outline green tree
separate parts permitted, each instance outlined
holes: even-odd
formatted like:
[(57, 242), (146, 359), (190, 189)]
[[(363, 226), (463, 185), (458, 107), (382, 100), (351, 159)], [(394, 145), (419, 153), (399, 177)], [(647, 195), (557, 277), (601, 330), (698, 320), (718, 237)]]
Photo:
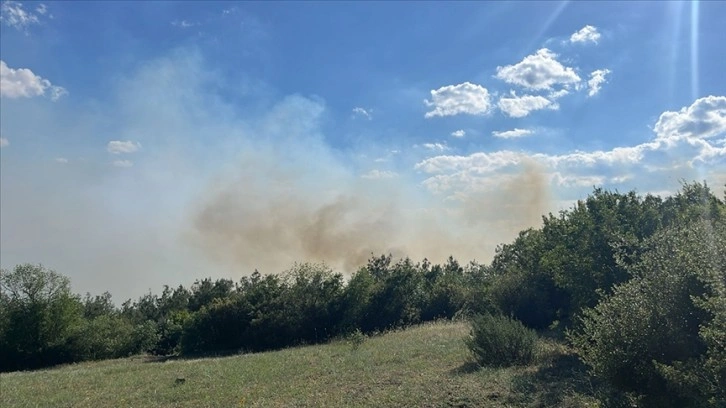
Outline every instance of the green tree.
[(723, 284), (726, 280), (726, 229), (701, 220), (682, 226), (674, 226), (657, 233), (643, 244), (642, 255), (637, 263), (628, 267), (633, 277), (630, 281), (616, 286), (612, 294), (606, 297), (595, 307), (584, 312), (581, 329), (570, 337), (581, 357), (592, 369), (593, 373), (622, 390), (642, 395), (641, 404), (647, 406), (670, 407), (707, 406), (708, 401), (723, 401), (724, 369), (724, 325)]
[(69, 339), (75, 327), (81, 322), (83, 309), (80, 299), (71, 293), (69, 279), (40, 265), (22, 264), (15, 267), (13, 271), (4, 270), (0, 271), (0, 307), (2, 314), (0, 332), (0, 350), (1, 366), (3, 370), (10, 370), (42, 367), (72, 361), (73, 355), (69, 343)]

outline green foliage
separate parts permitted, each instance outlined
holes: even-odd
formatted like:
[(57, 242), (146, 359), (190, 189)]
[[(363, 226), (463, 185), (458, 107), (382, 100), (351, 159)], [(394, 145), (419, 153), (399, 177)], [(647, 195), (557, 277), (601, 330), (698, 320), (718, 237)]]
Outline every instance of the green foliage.
[(547, 327), (556, 320), (567, 326), (580, 314), (582, 309), (593, 307), (617, 285), (631, 279), (628, 266), (636, 263), (646, 250), (641, 243), (663, 228), (699, 221), (715, 222), (724, 219), (723, 203), (713, 195), (704, 183), (683, 184), (681, 192), (664, 200), (650, 195), (642, 197), (633, 192), (621, 193), (598, 189), (571, 209), (544, 218), (542, 229), (523, 231), (512, 244), (502, 245), (498, 249), (491, 267), (494, 279), (490, 286), (489, 295), (495, 306), (505, 314), (511, 314), (528, 326), (540, 329)]
[(194, 313), (184, 326), (181, 343), (183, 353), (201, 353), (244, 350), (255, 351), (273, 349), (303, 343), (314, 343), (324, 341), (337, 334), (336, 330), (340, 325), (340, 302), (343, 289), (342, 275), (333, 273), (325, 264), (304, 263), (295, 265), (281, 276), (262, 276), (258, 273), (242, 280), (235, 295), (214, 302), (201, 308), (198, 312)]
[(520, 233), (514, 243), (499, 247), (492, 265), (492, 271), (495, 277), (489, 288), (488, 294), (492, 302), (502, 314), (513, 316), (529, 327), (540, 329), (547, 328), (553, 321), (558, 319), (560, 311), (566, 308), (568, 303), (568, 295), (558, 288), (551, 274), (542, 268), (541, 261), (545, 255), (544, 236), (541, 231), (530, 229)]
[(2, 313), (0, 320), (0, 366), (4, 370), (34, 368), (72, 361), (73, 357), (69, 345), (69, 340), (74, 328), (82, 320), (82, 306), (78, 297), (71, 294), (69, 279), (40, 265), (23, 264), (15, 267), (13, 271), (1, 270), (0, 275), (0, 309)]
[(585, 311), (580, 330), (570, 336), (581, 357), (592, 369), (594, 373), (620, 389), (642, 395), (641, 403), (650, 406), (708, 406), (708, 401), (715, 401), (723, 397), (724, 368), (723, 351), (724, 327), (723, 320), (723, 283), (726, 278), (726, 232), (722, 226), (714, 226), (707, 222), (694, 222), (686, 226), (675, 226), (658, 233), (644, 243), (640, 260), (630, 267), (634, 279), (615, 287), (614, 291), (594, 308)]
[(482, 366), (500, 366), (526, 365), (533, 361), (536, 352), (537, 336), (535, 332), (516, 320), (505, 316), (498, 316), (486, 314), (477, 316), (472, 319), (470, 336), (466, 340), (466, 344), (478, 364)]
[(347, 340), (351, 347), (352, 351), (358, 350), (363, 343), (367, 340), (367, 336), (362, 332), (358, 329), (347, 335)]
[(84, 320), (74, 328), (69, 340), (73, 356), (73, 361), (95, 360), (104, 359), (126, 357), (146, 351), (155, 344), (157, 340), (155, 327), (147, 325), (135, 325), (127, 318), (107, 314), (98, 316), (92, 319)]

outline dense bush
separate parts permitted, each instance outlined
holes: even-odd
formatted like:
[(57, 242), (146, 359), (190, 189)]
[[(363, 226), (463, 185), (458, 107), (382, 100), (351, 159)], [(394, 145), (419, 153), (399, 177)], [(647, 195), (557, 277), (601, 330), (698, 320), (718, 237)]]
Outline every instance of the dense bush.
[(499, 366), (526, 365), (534, 360), (537, 343), (537, 335), (533, 330), (526, 327), (519, 321), (506, 316), (485, 314), (477, 316), (472, 319), (470, 336), (466, 339), (466, 343), (478, 364), (482, 366)]
[(689, 407), (721, 406), (716, 401), (725, 401), (724, 386), (726, 364), (723, 359), (726, 334), (724, 320), (724, 284), (726, 278), (726, 230), (722, 225), (700, 221), (663, 230), (645, 242), (641, 259), (630, 268), (633, 279), (616, 287), (612, 295), (607, 297), (593, 309), (585, 310), (581, 329), (570, 336), (581, 357), (592, 369), (594, 374), (623, 390), (641, 395), (641, 405), (665, 407)]
[(110, 293), (92, 298), (88, 295), (84, 301), (70, 292), (69, 279), (40, 265), (24, 264), (15, 267), (13, 271), (3, 270), (0, 275), (0, 367), (3, 371), (44, 367), (64, 363), (88, 360), (121, 357), (145, 351), (157, 341), (156, 329), (147, 325), (134, 323), (117, 312), (110, 299)]
[(492, 271), (494, 278), (490, 285), (487, 295), (499, 312), (505, 315), (512, 316), (529, 327), (537, 329), (543, 329), (549, 327), (553, 321), (558, 320), (562, 311), (568, 307), (569, 294), (558, 288), (551, 273), (544, 269), (541, 263), (546, 254), (544, 236), (540, 230), (529, 229), (520, 233), (514, 243), (500, 246), (492, 263)]

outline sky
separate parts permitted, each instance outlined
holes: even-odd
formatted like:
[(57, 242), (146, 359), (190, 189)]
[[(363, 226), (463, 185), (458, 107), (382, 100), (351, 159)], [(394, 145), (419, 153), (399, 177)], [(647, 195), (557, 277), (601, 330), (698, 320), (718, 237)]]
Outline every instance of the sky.
[(4, 269), (25, 262), (40, 263), (69, 277), (76, 293), (111, 291), (117, 302), (206, 277), (237, 279), (252, 272), (279, 273), (302, 261), (325, 262), (337, 271), (350, 275), (373, 254), (389, 253), (440, 262), (451, 254), (462, 262), (490, 262), (498, 244), (511, 242), (520, 230), (541, 225), (541, 215), (569, 208), (596, 188), (665, 195), (678, 191), (681, 181), (706, 181), (720, 197), (726, 184), (726, 49), (722, 22), (726, 20), (726, 2), (349, 2), (4, 2), (0, 5), (0, 263)]

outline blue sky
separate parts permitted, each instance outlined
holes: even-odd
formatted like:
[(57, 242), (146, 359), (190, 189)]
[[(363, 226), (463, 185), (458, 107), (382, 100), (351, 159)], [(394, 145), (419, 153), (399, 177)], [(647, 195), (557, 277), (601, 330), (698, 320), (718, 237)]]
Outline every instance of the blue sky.
[(40, 262), (69, 276), (77, 292), (110, 290), (118, 300), (207, 276), (236, 278), (257, 268), (267, 273), (283, 271), (296, 261), (325, 261), (338, 270), (351, 272), (372, 253), (390, 252), (438, 261), (451, 254), (463, 260), (489, 261), (498, 243), (510, 241), (520, 229), (538, 225), (541, 214), (568, 207), (597, 187), (664, 194), (677, 190), (680, 179), (707, 181), (720, 196), (726, 181), (726, 52), (722, 23), (726, 18), (726, 2), (510, 2), (420, 3), (44, 2), (5, 1), (1, 3), (0, 218), (0, 261), (5, 269), (21, 262)]

